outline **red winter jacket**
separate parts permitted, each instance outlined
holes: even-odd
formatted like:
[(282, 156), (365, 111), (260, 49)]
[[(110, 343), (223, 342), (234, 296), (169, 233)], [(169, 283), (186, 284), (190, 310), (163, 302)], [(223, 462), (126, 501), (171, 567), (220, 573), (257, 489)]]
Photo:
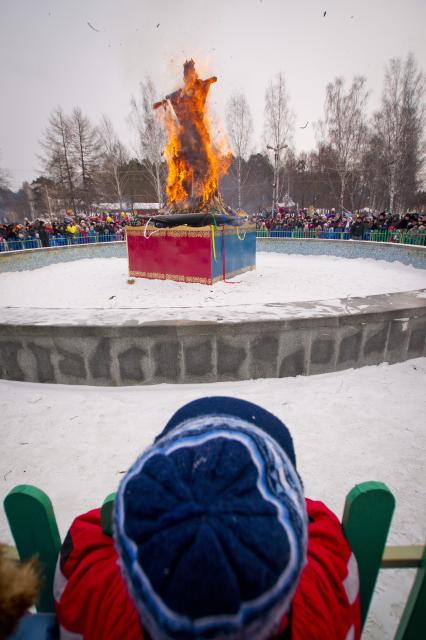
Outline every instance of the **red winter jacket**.
[[(78, 517), (73, 523), (62, 547), (55, 576), (54, 587), (57, 615), (61, 628), (61, 637), (68, 637), (66, 632), (72, 632), (74, 640), (80, 636), (86, 640), (143, 640), (145, 636), (138, 613), (129, 595), (119, 569), (117, 555), (112, 538), (101, 533), (100, 510), (96, 509)], [(323, 503), (306, 499), (306, 505), (309, 518), (307, 563), (302, 573), (298, 587), (293, 599), (290, 613), (283, 619), (279, 635), (283, 634), (293, 640), (360, 640), (360, 615), (358, 571), (356, 561), (343, 535), (340, 523), (336, 517)]]

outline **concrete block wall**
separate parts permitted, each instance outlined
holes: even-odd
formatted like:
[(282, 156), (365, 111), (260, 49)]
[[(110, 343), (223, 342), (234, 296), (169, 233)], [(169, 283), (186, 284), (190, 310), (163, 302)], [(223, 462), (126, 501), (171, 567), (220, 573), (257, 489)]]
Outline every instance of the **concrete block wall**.
[(303, 318), (288, 305), (287, 316), (281, 320), (264, 320), (235, 323), (193, 322), (163, 323), (129, 326), (80, 326), (0, 325), (0, 377), (4, 379), (51, 383), (97, 385), (141, 385), (145, 384), (210, 382), (316, 374), (388, 362), (392, 363), (426, 355), (426, 292), (409, 292), (345, 301), (345, 313), (324, 310), (322, 317), (309, 312), (315, 310), (315, 303), (304, 303)]

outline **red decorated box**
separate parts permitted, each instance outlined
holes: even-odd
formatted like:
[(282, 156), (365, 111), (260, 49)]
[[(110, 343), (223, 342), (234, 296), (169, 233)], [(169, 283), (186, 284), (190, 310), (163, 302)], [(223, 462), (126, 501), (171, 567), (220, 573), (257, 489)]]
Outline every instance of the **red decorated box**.
[(165, 279), (211, 285), (215, 282), (225, 279), (229, 279), (243, 272), (255, 269), (256, 238), (254, 225), (244, 225), (238, 227), (230, 226), (212, 227), (214, 226), (198, 227), (180, 226), (172, 228), (138, 227), (126, 227), (129, 269), (129, 276), (153, 279)]

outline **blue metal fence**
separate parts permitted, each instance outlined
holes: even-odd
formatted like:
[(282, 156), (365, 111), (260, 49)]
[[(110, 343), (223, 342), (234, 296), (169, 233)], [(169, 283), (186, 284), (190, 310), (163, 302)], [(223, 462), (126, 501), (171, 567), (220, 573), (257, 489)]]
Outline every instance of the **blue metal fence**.
[[(109, 242), (116, 241), (120, 241), (124, 239), (122, 234), (113, 234), (96, 234), (84, 236), (54, 237), (49, 237), (49, 246), (53, 247), (73, 245), (88, 244)], [(13, 251), (29, 249), (42, 248), (42, 244), (39, 239), (31, 238), (25, 238), (27, 239), (15, 240), (0, 240), (0, 252)]]
[[(256, 237), (307, 239), (320, 239), (343, 240), (350, 240), (351, 238), (349, 231), (341, 231), (305, 230), (301, 229), (293, 230), (284, 230), (274, 229), (269, 231), (265, 228), (256, 229)], [(363, 237), (358, 239), (365, 241), (388, 242), (426, 246), (426, 231), (388, 230), (382, 231), (370, 231), (364, 232)]]

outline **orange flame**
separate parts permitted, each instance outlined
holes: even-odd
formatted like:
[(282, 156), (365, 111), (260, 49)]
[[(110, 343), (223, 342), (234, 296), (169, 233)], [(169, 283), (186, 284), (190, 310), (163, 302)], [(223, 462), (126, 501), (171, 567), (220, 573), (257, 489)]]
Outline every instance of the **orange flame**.
[[(213, 77), (203, 80), (198, 77), (193, 60), (189, 60), (184, 64), (184, 86), (154, 105), (154, 109), (162, 105), (165, 109), (165, 121), (168, 137), (168, 142), (164, 153), (168, 166), (168, 175), (166, 187), (168, 203), (177, 205), (181, 209), (204, 207), (218, 194), (218, 184), (221, 177), (228, 171), (232, 158), (231, 152), (223, 152), (213, 143), (207, 111), (206, 100), (211, 85), (218, 79)], [(170, 105), (172, 109), (166, 109)]]

